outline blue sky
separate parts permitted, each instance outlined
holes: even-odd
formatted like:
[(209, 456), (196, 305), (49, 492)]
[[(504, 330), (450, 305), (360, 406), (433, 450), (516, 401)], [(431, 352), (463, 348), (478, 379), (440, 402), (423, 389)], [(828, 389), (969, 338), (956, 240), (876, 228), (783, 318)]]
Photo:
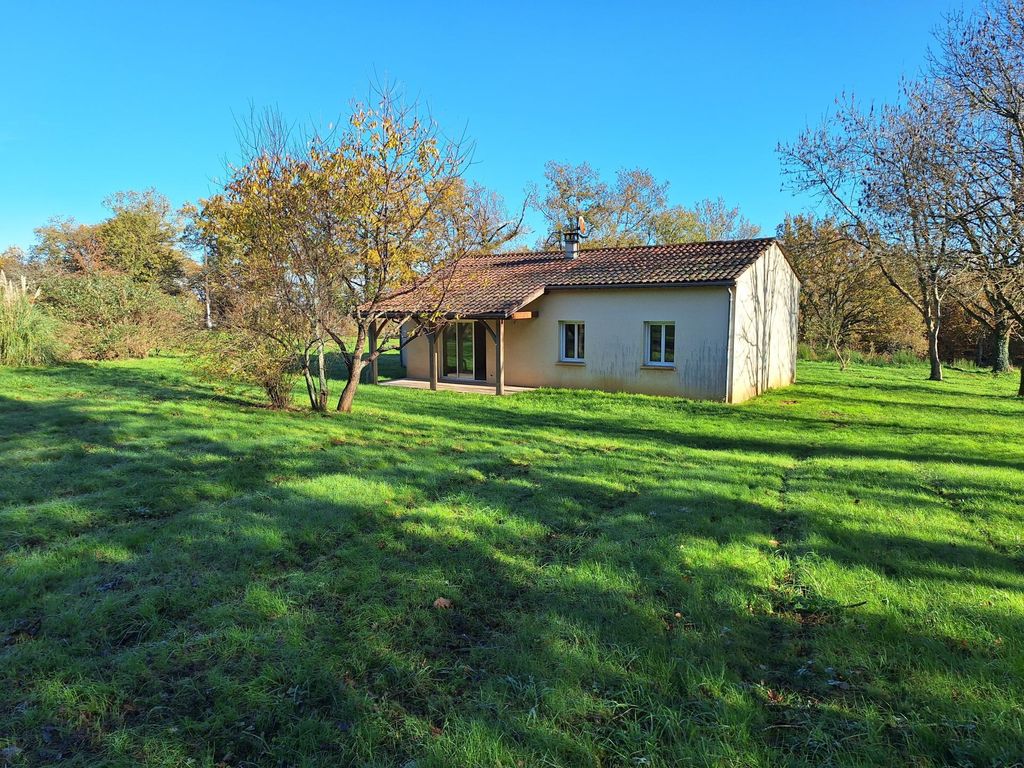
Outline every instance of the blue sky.
[(620, 167), (642, 166), (671, 183), (670, 199), (681, 204), (721, 195), (770, 233), (785, 213), (808, 205), (783, 191), (775, 145), (818, 119), (843, 89), (866, 99), (892, 98), (900, 75), (920, 68), (931, 31), (957, 2), (906, 0), (882, 2), (721, 2), (710, 3), (387, 3), (14, 3), (5, 3), (3, 43), (0, 47), (0, 245), (31, 245), (33, 228), (56, 214), (88, 222), (103, 218), (102, 199), (114, 191), (156, 187), (177, 205), (210, 194), (236, 144), (235, 121), (253, 106), (278, 106), (292, 120), (325, 123), (345, 114), (354, 98), (366, 97), (371, 79), (388, 78), (425, 102), (448, 132), (466, 131), (478, 146), (471, 177), (499, 191), (515, 207), (527, 183), (540, 179), (546, 159), (590, 163), (610, 177)]

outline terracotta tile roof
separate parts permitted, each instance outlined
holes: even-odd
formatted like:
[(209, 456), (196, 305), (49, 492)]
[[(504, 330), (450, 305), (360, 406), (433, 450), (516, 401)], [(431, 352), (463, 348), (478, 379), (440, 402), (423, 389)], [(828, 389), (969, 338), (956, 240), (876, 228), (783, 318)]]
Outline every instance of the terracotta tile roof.
[(613, 287), (655, 285), (730, 284), (767, 249), (774, 238), (633, 247), (582, 249), (575, 259), (567, 258), (563, 251), (502, 253), (467, 257), (451, 268), (439, 270), (415, 284), (398, 289), (379, 305), (379, 310), (394, 315), (442, 310), (447, 314), (463, 317), (480, 316), (508, 316), (548, 290), (576, 287)]

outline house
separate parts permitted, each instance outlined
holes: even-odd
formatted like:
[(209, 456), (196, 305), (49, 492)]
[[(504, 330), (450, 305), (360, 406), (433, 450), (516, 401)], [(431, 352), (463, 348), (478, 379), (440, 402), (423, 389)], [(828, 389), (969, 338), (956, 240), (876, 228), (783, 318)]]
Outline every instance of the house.
[(577, 236), (569, 232), (564, 250), (489, 254), (470, 257), (393, 293), (380, 307), (382, 317), (403, 321), (403, 360), (410, 378), (432, 382), (449, 380), (493, 385), (500, 395), (506, 386), (580, 388), (741, 402), (768, 389), (792, 384), (795, 376), (799, 280), (775, 238), (632, 247), (580, 249)]

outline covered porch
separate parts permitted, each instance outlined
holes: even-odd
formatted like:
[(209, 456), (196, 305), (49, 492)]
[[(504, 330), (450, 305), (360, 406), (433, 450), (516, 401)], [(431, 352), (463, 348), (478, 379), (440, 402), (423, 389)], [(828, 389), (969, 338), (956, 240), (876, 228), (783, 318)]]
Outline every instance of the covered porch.
[[(424, 390), (435, 389), (439, 391), (449, 391), (463, 393), (487, 395), (497, 395), (497, 387), (485, 382), (459, 382), (440, 380), (436, 383), (436, 387), (431, 387), (431, 382), (425, 379), (405, 378), (401, 378), (379, 382), (383, 386), (388, 386)], [(503, 387), (502, 395), (509, 395), (523, 392), (534, 391), (532, 387), (507, 386)]]
[[(504, 313), (467, 313), (442, 317), (407, 314), (402, 318), (389, 318), (406, 324), (402, 326), (403, 351), (407, 342), (406, 329), (412, 326), (420, 363), (409, 370), (406, 377), (381, 383), (411, 388), (500, 395), (526, 391), (529, 387), (510, 387), (505, 384), (505, 351), (506, 323), (511, 320), (528, 320), (537, 317), (536, 311), (512, 311)], [(370, 330), (370, 345), (375, 345), (379, 328), (374, 324)], [(375, 364), (370, 365), (370, 382), (379, 382)]]

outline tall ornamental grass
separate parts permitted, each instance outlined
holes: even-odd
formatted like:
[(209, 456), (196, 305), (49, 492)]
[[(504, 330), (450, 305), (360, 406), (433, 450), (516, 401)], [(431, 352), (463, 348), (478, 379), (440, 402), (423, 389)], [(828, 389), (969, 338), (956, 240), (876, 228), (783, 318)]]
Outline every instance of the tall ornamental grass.
[(57, 357), (58, 345), (55, 321), (38, 306), (39, 290), (31, 291), (24, 276), (17, 281), (8, 277), (4, 271), (0, 269), (0, 366), (24, 366), (43, 365), (54, 361)]

